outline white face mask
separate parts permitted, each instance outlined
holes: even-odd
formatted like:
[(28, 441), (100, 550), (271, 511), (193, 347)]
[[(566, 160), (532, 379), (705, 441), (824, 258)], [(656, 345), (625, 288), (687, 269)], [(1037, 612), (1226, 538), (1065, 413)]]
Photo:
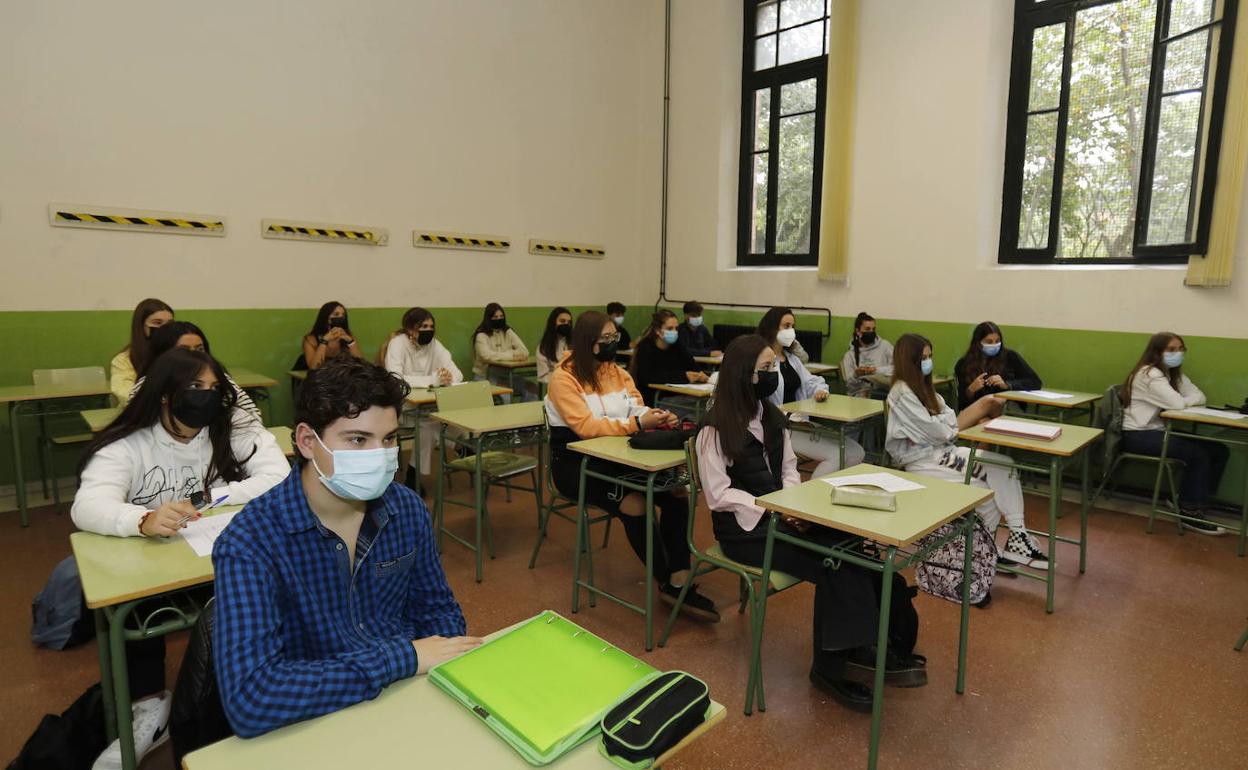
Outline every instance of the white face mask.
[(782, 329), (777, 332), (777, 341), (785, 348), (789, 347), (796, 339), (796, 330), (793, 328), (788, 328), (786, 329)]
[(626, 316), (620, 315), (618, 316), (614, 316), (613, 319), (614, 323), (618, 326), (622, 325)]
[(325, 487), (338, 497), (349, 500), (368, 501), (380, 498), (388, 487), (398, 469), (398, 446), (363, 450), (332, 450), (325, 446), (319, 435), (314, 434), (322, 447), (333, 456), (334, 472), (332, 476), (325, 476), (313, 458), (312, 463)]

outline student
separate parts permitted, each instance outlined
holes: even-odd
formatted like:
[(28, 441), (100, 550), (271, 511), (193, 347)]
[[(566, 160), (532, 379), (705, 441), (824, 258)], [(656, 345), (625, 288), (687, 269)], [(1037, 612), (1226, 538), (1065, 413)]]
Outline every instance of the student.
[(523, 361), (529, 357), (529, 351), (517, 333), (508, 325), (505, 311), (499, 303), (489, 303), (484, 309), (482, 321), (472, 334), (472, 344), (474, 353), (473, 372), (476, 380), (484, 380), (488, 378), (490, 364)]
[(623, 324), (624, 324), (626, 313), (626, 306), (618, 301), (614, 301), (607, 304), (606, 309), (607, 314), (615, 324), (620, 337), (619, 349), (624, 350), (631, 350), (634, 346), (631, 336)]
[(986, 321), (975, 326), (968, 350), (955, 366), (959, 392), (959, 409), (965, 409), (980, 398), (1009, 390), (1034, 390), (1042, 387), (1041, 379), (1037, 374), (1016, 351), (1005, 347), (1001, 330), (994, 322)]
[[(1184, 338), (1171, 332), (1159, 332), (1151, 337), (1142, 355), (1120, 390), (1124, 409), (1122, 431), (1122, 450), (1133, 453), (1160, 456), (1164, 435), (1164, 425), (1159, 413), (1166, 410), (1177, 410), (1206, 404), (1206, 397), (1182, 371), (1186, 350)], [(1167, 449), (1167, 457), (1184, 462), (1179, 498), (1181, 513), (1191, 518), (1182, 524), (1199, 533), (1218, 536), (1226, 534), (1227, 530), (1207, 520), (1207, 507), (1210, 499), (1217, 490), (1230, 453), (1225, 445), (1206, 441), (1198, 441), (1172, 434)]]
[(714, 340), (710, 332), (703, 324), (703, 306), (694, 300), (684, 303), (683, 309), (685, 321), (679, 328), (679, 343), (690, 356), (719, 356), (723, 353), (716, 349)]
[[(987, 421), (1002, 414), (1004, 402), (992, 396), (980, 399), (960, 413), (955, 413), (932, 386), (932, 345), (927, 339), (916, 334), (903, 334), (895, 348), (893, 385), (887, 398), (889, 410), (885, 448), (895, 464), (909, 472), (963, 483), (970, 448), (955, 445), (959, 431)], [(972, 485), (992, 489), (994, 497), (976, 508), (978, 515), (990, 532), (994, 532), (1003, 517), (1010, 531), (1005, 547), (999, 554), (999, 559), (1038, 569), (1048, 569), (1048, 559), (1025, 528), (1023, 495), (1017, 473), (1012, 468), (977, 463), (971, 478)], [(1010, 463), (1008, 456), (979, 449), (977, 457)]]
[(254, 502), (221, 533), (211, 554), (217, 583), (213, 655), (222, 706), (237, 735), (249, 737), (374, 698), (392, 682), (414, 676), (481, 644), (479, 639), (465, 636), (465, 619), (450, 589), (438, 556), (429, 512), (417, 494), (392, 480), (398, 465), (398, 418), (409, 389), (402, 379), (369, 362), (349, 359), (332, 361), (309, 375), (298, 396), (294, 440), (300, 459), (282, 483)]
[[(404, 313), (401, 328), (393, 334), (386, 348), (384, 360), (386, 370), (404, 379), (411, 388), (422, 388), (446, 386), (462, 383), (464, 379), (450, 353), (435, 336), (436, 324), (433, 314), (424, 308), (414, 307)], [(417, 474), (428, 475), (432, 472), (431, 451), (438, 441), (439, 429), (433, 420), (425, 418), (415, 428), (420, 431), (420, 457), (411, 456), (407, 479), (408, 486), (417, 489), (421, 488)]]
[[(211, 354), (207, 337), (197, 325), (187, 321), (172, 321), (153, 332), (149, 342), (150, 358), (153, 362), (170, 349), (178, 348)], [(225, 378), (235, 391), (236, 405), (238, 409), (262, 423), (262, 415), (251, 397), (227, 374)], [(143, 381), (146, 374), (146, 370), (139, 372), (139, 378), (131, 395), (137, 392)]]
[(145, 368), (150, 359), (148, 339), (153, 331), (174, 318), (174, 311), (167, 303), (155, 298), (144, 299), (137, 305), (132, 315), (130, 341), (111, 361), (110, 389), (120, 406), (124, 406), (130, 399), (137, 377), (137, 372)]
[[(243, 504), (268, 490), (288, 474), (289, 466), (271, 434), (252, 419), (239, 417), (232, 389), (222, 387), (226, 377), (219, 363), (206, 353), (172, 349), (151, 364), (143, 384), (116, 419), (86, 448), (79, 466), (79, 487), (70, 513), (77, 528), (104, 535), (158, 538), (172, 536), (198, 515), (197, 508), (225, 496), (227, 504)], [(138, 760), (165, 738), (171, 698), (164, 690), (165, 648), (163, 636), (126, 645), (134, 718), (134, 742)], [(121, 768), (120, 744), (117, 740), (96, 761), (95, 768)]]
[(572, 328), (572, 314), (566, 307), (556, 307), (549, 313), (543, 335), (539, 344), (536, 359), (537, 380), (542, 383), (549, 383), (550, 375), (553, 369), (562, 359), (568, 349)]
[(887, 394), (887, 388), (882, 388), (875, 382), (869, 379), (872, 375), (891, 378), (893, 373), (893, 348), (890, 343), (877, 335), (875, 318), (861, 311), (856, 318), (850, 346), (840, 364), (840, 370), (845, 381), (847, 395), (865, 398), (873, 396), (873, 392), (880, 393), (882, 397)]
[[(624, 436), (677, 423), (672, 413), (646, 407), (629, 374), (614, 363), (620, 337), (612, 320), (599, 311), (585, 311), (577, 320), (573, 329), (571, 353), (553, 372), (544, 405), (550, 427), (551, 473), (557, 489), (572, 500), (578, 498), (580, 468), (584, 455), (566, 448), (569, 442), (603, 436)], [(686, 534), (688, 515), (687, 500), (670, 492), (655, 492), (653, 499), (659, 514), (657, 531), (653, 537), (653, 577), (658, 581), (660, 600), (673, 605), (688, 574), (690, 556)], [(629, 542), (639, 559), (645, 561), (646, 524), (644, 495), (605, 481), (587, 478), (585, 484), (585, 502), (621, 519)], [(697, 619), (719, 621), (714, 603), (691, 586), (683, 610)], [(590, 459), (590, 467), (605, 474), (632, 472), (608, 461)]]
[[(774, 349), (759, 335), (739, 336), (729, 344), (720, 369), (716, 399), (707, 414), (697, 440), (697, 454), (705, 499), (712, 512), (714, 534), (725, 554), (737, 561), (760, 568), (763, 564), (767, 525), (755, 498), (802, 483), (785, 416), (768, 398), (779, 376)], [(836, 569), (824, 565), (824, 556), (783, 542), (775, 542), (772, 567), (816, 585), (812, 618), (814, 644), (810, 680), (847, 708), (868, 713), (871, 708), (879, 605), (871, 572), (844, 562)], [(904, 660), (890, 654), (885, 682), (901, 686), (919, 686), (927, 682), (922, 658), (907, 655)], [(786, 517), (778, 526), (781, 532), (828, 547), (847, 537), (844, 533)]]
[(363, 352), (350, 328), (348, 314), (345, 306), (338, 302), (332, 301), (324, 304), (319, 310), (313, 326), (302, 342), (303, 352), (302, 359), (296, 362), (295, 369), (315, 370), (328, 360), (345, 356), (364, 358)]
[[(675, 314), (665, 309), (659, 309), (654, 313), (650, 324), (638, 342), (629, 369), (632, 379), (639, 389), (647, 406), (653, 406), (658, 395), (650, 385), (680, 383), (706, 383), (709, 379), (708, 374), (698, 371), (691, 356), (678, 343), (678, 320)], [(689, 402), (692, 409), (692, 399), (688, 397), (676, 397)]]
[[(810, 374), (802, 363), (788, 349), (796, 339), (795, 318), (790, 308), (776, 307), (770, 309), (761, 319), (757, 332), (771, 347), (778, 363), (779, 378), (776, 387), (766, 398), (775, 405), (810, 399), (821, 402), (827, 400), (829, 393), (828, 383), (821, 377)], [(794, 449), (798, 454), (819, 462), (812, 475), (819, 478), (840, 469), (840, 450), (838, 442), (810, 431), (794, 431), (791, 437)], [(865, 452), (860, 443), (845, 437), (845, 468), (859, 464), (865, 459)], [(790, 419), (794, 422), (808, 422), (810, 418), (795, 414)]]

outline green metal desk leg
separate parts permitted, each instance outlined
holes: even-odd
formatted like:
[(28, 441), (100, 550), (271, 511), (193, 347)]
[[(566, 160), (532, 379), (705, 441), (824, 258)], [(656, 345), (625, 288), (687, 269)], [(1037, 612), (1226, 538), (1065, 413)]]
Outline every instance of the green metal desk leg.
[(436, 546), (439, 553), (443, 551), (443, 532), (444, 522), (445, 448), (447, 425), (443, 423), (440, 430), (443, 450), (438, 453), (438, 460), (437, 477), (435, 489), (435, 504), (434, 513)]
[(474, 485), (475, 517), (475, 562), (476, 572), (475, 579), (478, 584), (482, 581), (482, 551), (483, 547), (482, 532), (484, 516), (485, 495), (484, 490), (484, 471), (482, 461), (483, 448), (482, 443), (482, 436), (477, 436), (474, 441), (475, 459)]
[(28, 527), (29, 519), (22, 463), (22, 450), (20, 434), (20, 411), (21, 402), (14, 401), (10, 403), (9, 416), (10, 429), (13, 452), (13, 464), (16, 502), (19, 510), (21, 527)]
[(117, 738), (116, 723), (116, 706), (112, 675), (112, 670), (110, 648), (109, 619), (107, 614), (102, 610), (93, 610), (96, 629), (96, 636), (101, 676), (101, 691), (105, 722), (106, 741), (110, 743)]
[[(960, 622), (956, 692), (960, 694), (964, 692), (965, 686), (965, 674), (968, 646), (970, 591), (970, 580), (963, 579), (962, 584), (962, 598), (960, 612)], [(963, 516), (964, 558), (964, 576), (972, 574), (973, 536), (974, 523), (976, 514), (971, 512)]]
[[(761, 589), (765, 592), (770, 584), (771, 568), (774, 550), (774, 544), (777, 522), (776, 514), (767, 514), (768, 525), (761, 576)], [(760, 599), (757, 610), (757, 619), (754, 623), (751, 658), (751, 666), (757, 669), (758, 673), (757, 679), (761, 679), (761, 644), (766, 612), (766, 603)], [(759, 710), (764, 711), (761, 695), (761, 688), (756, 681), (754, 689), (747, 688), (745, 712), (748, 716), (751, 712), (756, 689), (760, 691)]]
[(882, 583), (877, 640), (876, 667), (874, 681), (871, 733), (869, 747), (868, 766), (869, 770), (874, 770), (877, 766), (884, 692), (884, 681), (887, 658), (889, 619), (891, 603), (892, 582), (895, 566), (896, 546), (889, 546), (883, 561)]
[(1248, 539), (1248, 474), (1245, 474), (1245, 485), (1243, 501), (1241, 507), (1241, 514), (1239, 538), (1237, 554), (1240, 557), (1245, 556), (1246, 539)]
[[(1157, 474), (1155, 480), (1154, 489), (1145, 533), (1152, 534), (1155, 516), (1159, 499), (1162, 474), (1165, 468), (1171, 429), (1170, 421), (1166, 419), (1162, 447), (1158, 465)], [(1182, 519), (1176, 519), (1180, 532), (1182, 531)]]
[(117, 736), (120, 743), (120, 750), (123, 770), (135, 770), (137, 766), (133, 734), (131, 693), (129, 688), (124, 629), (126, 619), (138, 602), (129, 602), (112, 608), (109, 626), (109, 638), (115, 709)]
[[(647, 477), (645, 505), (644, 513), (646, 526), (645, 595), (645, 650), (649, 653), (653, 648), (653, 623), (654, 581), (652, 568), (653, 564), (654, 536), (654, 530), (657, 526), (657, 519), (654, 506), (654, 495), (655, 473), (650, 473)], [(689, 576), (687, 580), (693, 580)]]
[(1081, 510), (1079, 548), (1080, 553), (1079, 568), (1080, 574), (1084, 574), (1086, 570), (1087, 544), (1087, 529), (1090, 512), (1089, 486), (1090, 470), (1090, 453), (1086, 447), (1083, 451), (1081, 478)]
[(838, 435), (839, 453), (839, 469), (845, 469), (846, 442), (846, 436), (844, 426), (838, 426), (837, 435)]
[[(581, 461), (579, 475), (577, 509), (577, 524), (576, 545), (574, 549), (574, 568), (573, 583), (572, 612), (576, 614), (579, 610), (579, 593), (580, 585), (582, 544), (587, 542), (586, 524), (587, 514), (585, 499), (586, 470), (589, 456), (584, 456)], [(592, 603), (594, 596), (592, 590), (589, 595)]]
[(1248, 627), (1246, 627), (1244, 632), (1239, 639), (1234, 648), (1237, 651), (1242, 651), (1248, 642)]
[(1055, 560), (1057, 537), (1056, 531), (1058, 515), (1061, 507), (1061, 472), (1062, 468), (1060, 458), (1052, 457), (1050, 461), (1048, 535), (1047, 554), (1048, 562), (1046, 578), (1046, 612), (1051, 614), (1054, 610), (1055, 578)]

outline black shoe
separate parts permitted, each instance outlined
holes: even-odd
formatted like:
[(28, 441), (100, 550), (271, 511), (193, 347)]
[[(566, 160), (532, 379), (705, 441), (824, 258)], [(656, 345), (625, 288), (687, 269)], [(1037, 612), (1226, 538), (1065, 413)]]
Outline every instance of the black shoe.
[(1192, 518), (1180, 520), (1180, 527), (1186, 527), (1197, 533), (1213, 536), (1223, 536), (1228, 534), (1228, 530), (1208, 520), (1202, 512), (1195, 510), (1185, 510), (1181, 510), (1184, 515)]
[[(924, 686), (928, 682), (925, 668), (926, 658), (920, 655), (898, 656), (890, 650), (886, 654), (886, 668), (884, 681), (887, 686), (910, 688)], [(852, 651), (845, 663), (844, 674), (846, 680), (869, 686), (874, 686), (876, 653), (874, 645), (868, 647), (858, 648)]]
[[(690, 587), (681, 606), (680, 611), (694, 619), (712, 623), (719, 622), (720, 616), (712, 600), (698, 592), (696, 584)], [(674, 606), (681, 592), (681, 587), (675, 586), (670, 583), (665, 583), (659, 586), (659, 599), (670, 606)]]
[(848, 680), (834, 681), (828, 679), (812, 668), (809, 674), (810, 681), (819, 689), (830, 696), (837, 702), (848, 709), (862, 713), (871, 713), (873, 702), (872, 690), (860, 684)]

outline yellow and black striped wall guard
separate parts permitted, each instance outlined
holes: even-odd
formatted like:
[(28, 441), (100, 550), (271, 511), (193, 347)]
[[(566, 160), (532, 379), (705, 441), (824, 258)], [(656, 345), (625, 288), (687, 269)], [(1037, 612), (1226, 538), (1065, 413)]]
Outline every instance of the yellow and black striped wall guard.
[(52, 226), (65, 227), (190, 235), (224, 236), (226, 232), (225, 218), (215, 215), (133, 209), (79, 204), (53, 203), (49, 205), (49, 221)]

